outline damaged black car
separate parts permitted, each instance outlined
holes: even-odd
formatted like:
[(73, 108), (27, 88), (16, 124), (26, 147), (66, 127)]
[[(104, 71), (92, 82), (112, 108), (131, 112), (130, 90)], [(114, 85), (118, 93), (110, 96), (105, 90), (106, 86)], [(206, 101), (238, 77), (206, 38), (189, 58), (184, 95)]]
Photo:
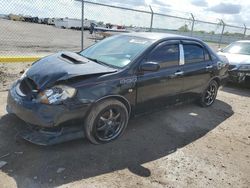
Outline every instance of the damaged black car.
[(78, 53), (68, 52), (61, 52), (41, 59), (34, 63), (12, 86), (8, 94), (7, 111), (17, 116), (27, 123), (20, 136), (31, 142), (42, 145), (48, 145), (83, 137), (87, 137), (89, 141), (95, 144), (107, 143), (118, 138), (125, 131), (130, 117), (152, 111), (166, 106), (196, 99), (204, 108), (214, 104), (219, 87), (228, 76), (228, 64), (224, 62), (203, 42), (194, 38), (175, 35), (156, 33), (127, 33), (110, 37), (99, 42)]

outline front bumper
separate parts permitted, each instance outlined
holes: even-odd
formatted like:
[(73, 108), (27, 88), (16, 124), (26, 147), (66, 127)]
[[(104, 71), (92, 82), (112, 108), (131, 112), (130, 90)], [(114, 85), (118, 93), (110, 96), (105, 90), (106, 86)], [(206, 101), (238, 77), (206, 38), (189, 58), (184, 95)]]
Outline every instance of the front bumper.
[(250, 80), (250, 70), (243, 71), (237, 70), (233, 70), (229, 71), (229, 80), (230, 82), (239, 83), (243, 83)]
[(42, 128), (32, 125), (27, 124), (25, 125), (21, 125), (18, 127), (22, 130), (20, 130), (19, 135), (24, 139), (34, 144), (44, 146), (52, 145), (60, 143), (78, 139), (83, 138), (85, 137), (84, 130), (82, 126), (79, 126), (80, 124), (75, 123), (69, 126), (59, 127), (58, 127), (54, 129), (49, 128), (51, 129)]
[(16, 90), (16, 84), (14, 84), (10, 90), (8, 94), (7, 105), (6, 109), (8, 113), (12, 113), (14, 114), (24, 121), (30, 124), (37, 125), (41, 127), (46, 127), (48, 128), (58, 126), (61, 124), (70, 120), (84, 118), (86, 114), (90, 107), (90, 104), (69, 104), (55, 105), (51, 105), (43, 104), (31, 101), (24, 97), (19, 95), (18, 94)]

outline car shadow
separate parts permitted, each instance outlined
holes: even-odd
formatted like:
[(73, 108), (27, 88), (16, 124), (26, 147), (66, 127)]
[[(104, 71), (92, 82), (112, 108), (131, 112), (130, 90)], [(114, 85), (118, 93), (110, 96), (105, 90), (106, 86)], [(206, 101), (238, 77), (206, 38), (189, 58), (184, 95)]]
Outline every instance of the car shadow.
[[(217, 127), (234, 113), (230, 105), (217, 99), (213, 106), (206, 108), (202, 108), (194, 104), (187, 104), (173, 107), (148, 115), (141, 116), (130, 120), (129, 125), (124, 135), (119, 139), (111, 143), (102, 145), (93, 145), (84, 139), (69, 142), (47, 147), (44, 147), (31, 144), (18, 137), (18, 131), (17, 126), (24, 123), (14, 115), (4, 115), (0, 120), (0, 157), (7, 154), (7, 156), (0, 159), (9, 163), (0, 170), (15, 180), (17, 187), (30, 187), (31, 183), (34, 185), (44, 185), (41, 187), (52, 187), (88, 178), (123, 169), (127, 169), (132, 173), (139, 175), (137, 176), (147, 177), (151, 175), (151, 171), (141, 165), (147, 162), (153, 161), (166, 156), (204, 136), (211, 130)], [(65, 168), (63, 172), (57, 173), (58, 168)]]
[(227, 85), (221, 88), (222, 91), (230, 93), (237, 95), (248, 97), (250, 97), (250, 82), (249, 85), (245, 85), (232, 83), (227, 83)]

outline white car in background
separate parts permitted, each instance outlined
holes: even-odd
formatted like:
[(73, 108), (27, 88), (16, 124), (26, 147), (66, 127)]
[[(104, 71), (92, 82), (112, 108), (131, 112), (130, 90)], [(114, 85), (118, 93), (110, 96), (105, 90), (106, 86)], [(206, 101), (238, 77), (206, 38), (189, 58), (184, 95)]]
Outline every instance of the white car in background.
[(244, 82), (249, 82), (250, 80), (250, 40), (240, 40), (242, 41), (237, 41), (232, 43), (223, 49), (219, 50), (218, 55), (227, 57), (227, 58), (229, 62), (229, 78), (231, 82), (241, 83)]

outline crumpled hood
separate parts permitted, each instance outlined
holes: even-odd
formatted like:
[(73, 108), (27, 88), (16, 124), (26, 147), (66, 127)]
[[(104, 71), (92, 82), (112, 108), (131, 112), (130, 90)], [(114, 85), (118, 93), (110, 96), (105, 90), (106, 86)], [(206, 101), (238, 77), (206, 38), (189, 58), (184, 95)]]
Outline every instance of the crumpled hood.
[(219, 52), (218, 55), (222, 55), (226, 56), (229, 61), (229, 63), (233, 65), (246, 64), (250, 64), (250, 55), (235, 54), (227, 53)]
[[(117, 71), (116, 69), (105, 66), (89, 60), (81, 56), (76, 53), (70, 52), (61, 52), (41, 59), (34, 63), (31, 67), (26, 73), (26, 76), (33, 80), (37, 85), (39, 89), (43, 89), (46, 87), (52, 86), (55, 82), (62, 80), (66, 80), (74, 77), (94, 74), (111, 73)], [(74, 58), (66, 58), (62, 55), (66, 54), (71, 57), (71, 56)]]

